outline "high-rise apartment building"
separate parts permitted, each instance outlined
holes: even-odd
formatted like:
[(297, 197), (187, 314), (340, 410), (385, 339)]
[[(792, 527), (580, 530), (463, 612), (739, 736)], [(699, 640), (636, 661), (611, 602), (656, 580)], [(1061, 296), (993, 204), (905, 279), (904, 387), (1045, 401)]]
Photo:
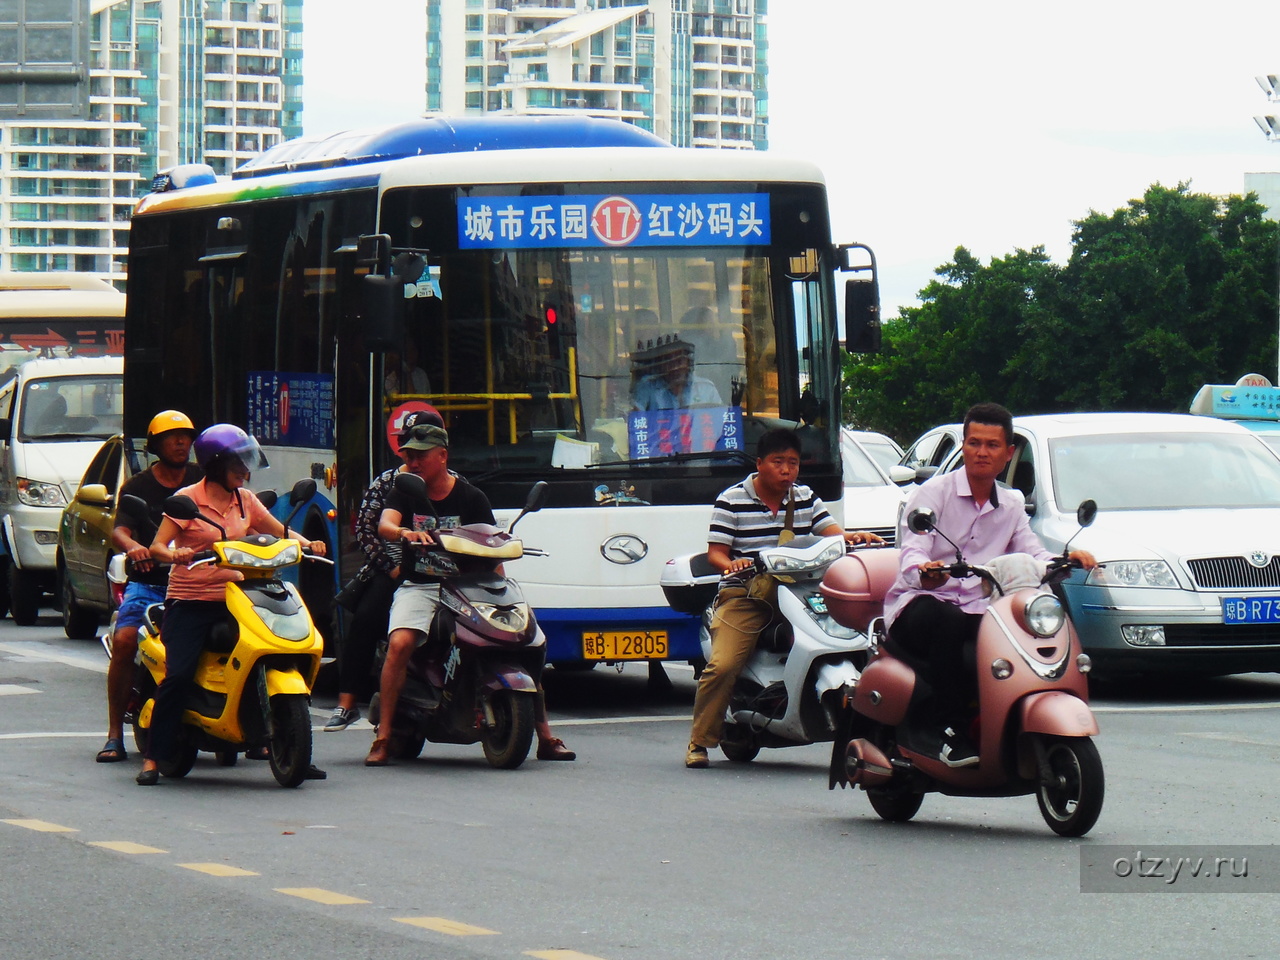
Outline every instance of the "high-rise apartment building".
[(124, 280), (130, 211), (157, 171), (179, 163), (204, 162), (223, 175), (261, 151), (301, 132), (301, 0), (8, 0), (0, 5), (0, 37), (16, 38), (11, 45), (0, 39), (0, 270), (35, 271), (68, 270), (94, 274), (119, 284)]
[(427, 66), (426, 109), (429, 114), (461, 115), (479, 113), (535, 115), (582, 113), (632, 122), (679, 146), (763, 149), (767, 146), (767, 0), (520, 0), (427, 0)]

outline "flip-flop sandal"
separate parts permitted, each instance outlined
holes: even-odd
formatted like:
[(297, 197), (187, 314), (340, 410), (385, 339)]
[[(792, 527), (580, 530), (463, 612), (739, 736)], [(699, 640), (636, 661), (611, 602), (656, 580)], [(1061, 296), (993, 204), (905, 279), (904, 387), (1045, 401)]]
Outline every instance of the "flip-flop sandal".
[(269, 747), (265, 746), (253, 747), (245, 751), (245, 755), (246, 759), (251, 760), (268, 761), (270, 758), (270, 752)]
[(122, 739), (112, 738), (107, 740), (103, 748), (96, 756), (96, 763), (108, 763), (124, 761), (129, 759)]

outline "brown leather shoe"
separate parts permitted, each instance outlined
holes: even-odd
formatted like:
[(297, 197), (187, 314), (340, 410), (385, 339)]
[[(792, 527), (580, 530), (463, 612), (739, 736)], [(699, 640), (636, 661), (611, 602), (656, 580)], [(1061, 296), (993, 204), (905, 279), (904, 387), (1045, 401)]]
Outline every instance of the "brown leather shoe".
[(686, 768), (700, 769), (709, 767), (709, 762), (707, 748), (692, 742), (688, 745), (685, 761)]
[(389, 765), (389, 759), (388, 748), (389, 742), (387, 738), (378, 738), (373, 741), (370, 751), (364, 762), (366, 766), (384, 766)]
[(539, 741), (536, 755), (538, 760), (555, 761), (572, 761), (576, 759), (576, 753), (565, 746), (564, 741), (556, 737)]

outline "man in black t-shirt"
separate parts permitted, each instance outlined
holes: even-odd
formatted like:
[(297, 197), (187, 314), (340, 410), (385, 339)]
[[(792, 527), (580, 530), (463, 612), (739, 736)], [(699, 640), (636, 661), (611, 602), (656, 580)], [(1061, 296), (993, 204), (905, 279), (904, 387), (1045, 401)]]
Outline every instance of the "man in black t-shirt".
[[(495, 518), (485, 494), (447, 469), (449, 435), (444, 428), (426, 423), (415, 426), (399, 446), (409, 471), (423, 478), (436, 515), (421, 513), (394, 487), (388, 496), (378, 527), (380, 536), (391, 542), (432, 543), (431, 530), (473, 523), (495, 523)], [(431, 623), (439, 603), (439, 581), (458, 572), (451, 559), (436, 552), (406, 553), (402, 567), (404, 580), (395, 592), (389, 622), (388, 646), (380, 681), (379, 726), (365, 765), (382, 766), (388, 763), (388, 741), (398, 700), (404, 683), (409, 659), (424, 628)]]
[(114, 547), (128, 556), (130, 563), (129, 579), (116, 619), (107, 678), (108, 734), (105, 746), (97, 755), (96, 762), (115, 762), (127, 759), (123, 738), (123, 719), (132, 684), (138, 634), (147, 605), (164, 602), (168, 577), (167, 568), (156, 565), (151, 557), (149, 548), (163, 515), (162, 503), (181, 488), (197, 482), (203, 477), (199, 467), (188, 461), (189, 450), (197, 433), (191, 420), (180, 411), (168, 410), (155, 415), (148, 428), (146, 450), (158, 458), (149, 468), (133, 476), (118, 491), (118, 504), (127, 495), (138, 496), (148, 505), (148, 516), (136, 516), (125, 510), (117, 509), (112, 537)]

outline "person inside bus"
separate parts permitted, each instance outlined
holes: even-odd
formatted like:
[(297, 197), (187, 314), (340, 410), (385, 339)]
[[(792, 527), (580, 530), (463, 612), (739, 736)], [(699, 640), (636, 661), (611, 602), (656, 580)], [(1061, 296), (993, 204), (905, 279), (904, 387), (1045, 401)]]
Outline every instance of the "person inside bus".
[(632, 395), (632, 410), (639, 411), (686, 409), (697, 406), (722, 406), (723, 402), (718, 390), (711, 381), (694, 373), (694, 345), (675, 335), (638, 350), (632, 357), (632, 365), (636, 380)]
[(710, 627), (712, 654), (699, 678), (695, 695), (691, 733), (685, 759), (685, 767), (698, 769), (709, 766), (707, 750), (720, 744), (726, 711), (736, 680), (753, 652), (758, 636), (778, 614), (775, 579), (766, 575), (751, 575), (758, 552), (801, 535), (841, 536), (853, 544), (883, 542), (870, 532), (844, 531), (809, 487), (797, 483), (802, 445), (797, 433), (787, 428), (773, 428), (762, 435), (757, 446), (756, 472), (724, 491), (716, 498), (708, 536), (707, 559), (722, 575)]
[[(996, 484), (1015, 452), (1013, 422), (1009, 411), (997, 403), (982, 403), (972, 406), (964, 416), (962, 437), (963, 469), (937, 474), (916, 488), (903, 507), (904, 518), (912, 509), (927, 508), (935, 512), (937, 533), (902, 533), (899, 572), (885, 598), (884, 609), (890, 642), (928, 665), (920, 672), (933, 694), (922, 706), (928, 713), (928, 722), (943, 733), (938, 758), (954, 768), (978, 763), (978, 750), (968, 731), (976, 683), (973, 666), (966, 666), (966, 650), (976, 643), (978, 628), (990, 601), (979, 578), (954, 579), (947, 572), (956, 550), (950, 543), (962, 544), (966, 561), (981, 564), (1008, 553), (1024, 553), (1045, 561), (1053, 557), (1029, 525), (1021, 491)], [(1097, 565), (1091, 553), (1076, 549), (1068, 555), (1088, 571)]]
[[(177, 520), (165, 514), (150, 549), (152, 559), (173, 565), (167, 586), (163, 638), (166, 655), (166, 674), (156, 693), (147, 752), (136, 782), (146, 787), (158, 783), (158, 762), (171, 760), (177, 746), (188, 692), (209, 630), (228, 617), (225, 601), (225, 582), (242, 578), (241, 573), (212, 565), (188, 566), (194, 555), (223, 537), (216, 528), (200, 520)], [(285, 533), (283, 526), (245, 485), (252, 469), (268, 465), (256, 439), (235, 425), (223, 423), (206, 428), (194, 441), (195, 457), (206, 478), (177, 492), (193, 499), (203, 514), (221, 522), (229, 541), (255, 532), (280, 537)], [(294, 530), (289, 533), (304, 549), (321, 556), (326, 552), (323, 541), (309, 541)], [(308, 777), (323, 780), (324, 772), (312, 767)]]
[(425, 396), (431, 392), (430, 381), (424, 369), (418, 365), (419, 351), (415, 340), (409, 338), (405, 340), (403, 355), (389, 351), (385, 356), (385, 367), (386, 373), (384, 381), (385, 392), (390, 395), (406, 395)]
[(151, 557), (149, 545), (163, 518), (163, 502), (182, 488), (198, 482), (203, 475), (197, 465), (187, 461), (197, 432), (190, 418), (180, 411), (167, 410), (154, 415), (147, 429), (146, 451), (157, 458), (149, 467), (130, 478), (118, 491), (118, 503), (127, 495), (137, 496), (146, 503), (148, 511), (146, 516), (132, 515), (123, 509), (117, 510), (112, 535), (113, 546), (128, 557), (130, 569), (122, 601), (116, 615), (107, 680), (108, 729), (106, 744), (95, 756), (98, 763), (118, 762), (128, 759), (123, 738), (124, 716), (132, 688), (138, 634), (147, 606), (164, 602), (169, 569), (156, 565)]
[[(413, 505), (392, 486), (377, 526), (381, 538), (393, 543), (431, 543), (431, 529), (473, 523), (495, 523), (491, 507), (484, 493), (447, 468), (449, 434), (443, 427), (424, 422), (416, 423), (401, 435), (400, 450), (407, 469), (423, 479), (436, 516), (424, 518), (421, 529), (406, 529), (403, 522), (414, 519)], [(421, 557), (401, 571), (404, 578), (394, 593), (388, 624), (388, 645), (380, 679), (380, 722), (365, 762), (366, 766), (388, 766), (391, 727), (411, 654), (439, 606), (441, 572), (433, 569), (429, 556)], [(552, 734), (545, 706), (545, 695), (539, 682), (535, 708), (535, 727), (539, 742), (536, 756), (539, 760), (572, 761), (577, 755)]]

